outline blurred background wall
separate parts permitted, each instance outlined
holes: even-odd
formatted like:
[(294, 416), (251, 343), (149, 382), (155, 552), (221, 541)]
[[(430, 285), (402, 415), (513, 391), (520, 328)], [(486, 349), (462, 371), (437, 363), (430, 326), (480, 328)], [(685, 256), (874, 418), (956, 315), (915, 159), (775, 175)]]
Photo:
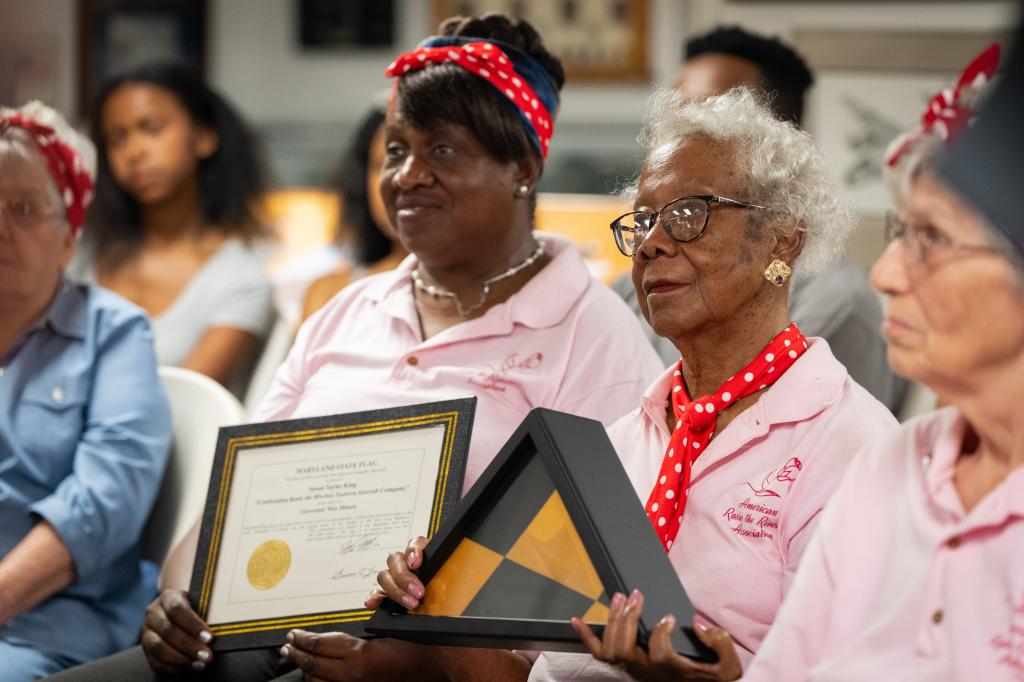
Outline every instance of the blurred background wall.
[[(325, 187), (352, 126), (372, 99), (390, 86), (381, 73), (394, 55), (416, 45), (447, 12), (494, 8), (517, 11), (539, 23), (546, 40), (579, 62), (564, 92), (556, 136), (541, 188), (548, 192), (609, 194), (634, 174), (639, 156), (636, 140), (650, 86), (671, 84), (686, 38), (725, 23), (783, 37), (805, 53), (818, 75), (808, 111), (808, 127), (843, 177), (864, 222), (850, 249), (865, 267), (881, 248), (881, 221), (887, 202), (877, 171), (886, 142), (917, 119), (928, 96), (953, 78), (967, 59), (993, 38), (1009, 34), (1019, 5), (1011, 0), (940, 1), (776, 2), (765, 0), (381, 0), (371, 4), (374, 26), (359, 24), (363, 3), (335, 0), (0, 0), (0, 102), (10, 104), (30, 96), (48, 100), (83, 123), (85, 92), (96, 79), (97, 55), (107, 49), (107, 71), (129, 61), (197, 47), (207, 78), (236, 104), (261, 134), (278, 184), (283, 187)], [(188, 24), (187, 11), (198, 12), (199, 30)]]

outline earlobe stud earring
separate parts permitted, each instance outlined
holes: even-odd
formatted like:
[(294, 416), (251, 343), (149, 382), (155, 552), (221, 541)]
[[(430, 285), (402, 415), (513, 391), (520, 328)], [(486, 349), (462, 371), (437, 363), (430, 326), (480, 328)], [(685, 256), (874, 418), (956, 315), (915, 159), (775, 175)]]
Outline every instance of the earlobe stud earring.
[(529, 185), (523, 184), (517, 188), (517, 194), (520, 196), (526, 196), (529, 191)]
[(773, 259), (764, 272), (765, 279), (777, 287), (781, 287), (788, 279), (792, 272), (791, 268), (784, 262), (778, 259)]

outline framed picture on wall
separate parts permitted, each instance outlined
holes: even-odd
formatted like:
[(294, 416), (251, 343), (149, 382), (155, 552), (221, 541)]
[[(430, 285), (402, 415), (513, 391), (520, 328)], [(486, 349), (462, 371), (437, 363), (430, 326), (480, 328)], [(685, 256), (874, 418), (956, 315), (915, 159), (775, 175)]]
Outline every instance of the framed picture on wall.
[(78, 99), (80, 115), (87, 115), (95, 96), (104, 80), (119, 73), (151, 62), (168, 60), (190, 63), (201, 70), (205, 68), (207, 11), (207, 0), (78, 0), (79, 56), (79, 94)]
[(359, 49), (376, 48), (382, 49), (391, 47), (394, 41), (395, 23), (395, 5), (394, 0), (299, 0), (297, 5), (299, 13), (299, 39), (303, 49), (323, 50), (353, 48)]
[(643, 0), (434, 0), (434, 28), (444, 19), (455, 15), (475, 16), (488, 12), (500, 12), (529, 21), (540, 33), (547, 48), (562, 60), (570, 82), (647, 80), (649, 75), (646, 47), (647, 19), (647, 2)]
[(953, 85), (960, 72), (972, 58), (992, 42), (1005, 42), (999, 33), (963, 32), (857, 30), (831, 28), (802, 28), (794, 31), (793, 42), (815, 71), (816, 83), (809, 96), (807, 126), (829, 164), (839, 175), (851, 205), (861, 216), (859, 236), (851, 245), (851, 257), (865, 265), (872, 263), (884, 246), (884, 214), (892, 205), (883, 178), (883, 158), (888, 145), (900, 134), (917, 124), (930, 98), (941, 89)]

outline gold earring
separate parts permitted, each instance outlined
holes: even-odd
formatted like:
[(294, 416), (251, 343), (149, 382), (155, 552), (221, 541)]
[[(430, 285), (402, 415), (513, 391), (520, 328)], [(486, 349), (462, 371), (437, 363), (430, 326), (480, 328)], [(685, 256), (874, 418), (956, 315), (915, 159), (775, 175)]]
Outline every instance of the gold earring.
[(765, 279), (777, 287), (781, 287), (788, 279), (792, 273), (792, 269), (784, 262), (778, 259), (774, 259), (767, 267), (764, 272)]

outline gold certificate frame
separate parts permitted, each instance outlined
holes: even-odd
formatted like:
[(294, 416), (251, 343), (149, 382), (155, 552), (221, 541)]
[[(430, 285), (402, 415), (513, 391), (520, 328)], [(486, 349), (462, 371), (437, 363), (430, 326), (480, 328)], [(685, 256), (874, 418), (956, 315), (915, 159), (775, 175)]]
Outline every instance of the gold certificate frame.
[(433, 534), (460, 497), (474, 413), (475, 397), (383, 410), (227, 427), (220, 430), (189, 594), (193, 607), (209, 624), (217, 651), (280, 645), (288, 630), (341, 631), (363, 636), (363, 625), (373, 614), (362, 605), (388, 552), (404, 547), (410, 537)]

